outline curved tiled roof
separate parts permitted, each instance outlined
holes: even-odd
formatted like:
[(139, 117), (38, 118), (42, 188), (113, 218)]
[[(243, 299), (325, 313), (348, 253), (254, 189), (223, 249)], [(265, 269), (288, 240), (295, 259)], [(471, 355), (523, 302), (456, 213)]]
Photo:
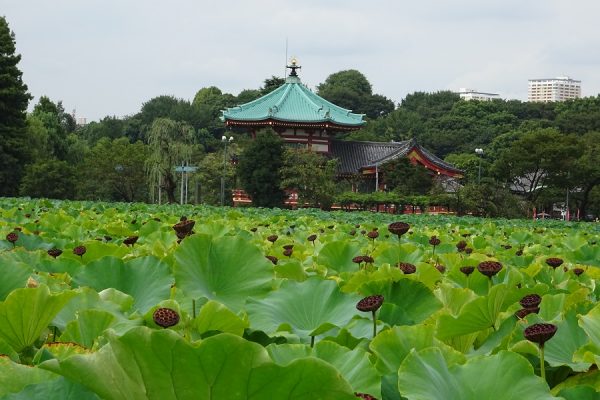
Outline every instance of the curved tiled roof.
[(338, 174), (358, 174), (362, 169), (371, 168), (383, 164), (394, 159), (408, 155), (413, 150), (420, 152), (427, 161), (442, 170), (447, 171), (453, 174), (461, 175), (464, 172), (439, 158), (432, 153), (421, 146), (414, 139), (397, 142), (371, 142), (363, 141), (359, 142), (336, 140), (332, 140), (330, 146), (330, 156), (339, 160)]
[(361, 127), (365, 122), (362, 114), (355, 114), (324, 99), (312, 92), (303, 84), (297, 76), (288, 76), (284, 84), (268, 94), (248, 103), (223, 110), (222, 121), (241, 121), (246, 122), (270, 120), (288, 122), (313, 123), (329, 123), (344, 126)]

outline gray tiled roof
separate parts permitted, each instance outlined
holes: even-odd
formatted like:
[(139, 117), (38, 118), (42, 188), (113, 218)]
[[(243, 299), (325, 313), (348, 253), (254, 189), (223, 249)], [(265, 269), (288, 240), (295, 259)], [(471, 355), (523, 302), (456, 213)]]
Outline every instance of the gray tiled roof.
[(332, 140), (330, 148), (330, 154), (332, 158), (337, 158), (340, 163), (338, 170), (339, 174), (354, 174), (359, 173), (362, 168), (373, 167), (406, 155), (414, 148), (418, 149), (422, 154), (428, 158), (431, 163), (441, 168), (454, 172), (461, 173), (462, 171), (442, 160), (429, 151), (422, 147), (413, 139), (399, 142), (374, 142), (362, 141), (358, 142), (350, 141)]

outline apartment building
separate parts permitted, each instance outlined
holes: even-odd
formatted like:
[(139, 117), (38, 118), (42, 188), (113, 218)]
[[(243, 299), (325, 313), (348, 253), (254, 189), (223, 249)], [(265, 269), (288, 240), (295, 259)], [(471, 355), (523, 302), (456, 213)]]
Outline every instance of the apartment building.
[(467, 100), (491, 101), (496, 99), (500, 99), (500, 95), (495, 93), (478, 92), (477, 90), (473, 89), (464, 88), (460, 88), (458, 92), (460, 98)]
[(570, 99), (581, 98), (581, 81), (572, 79), (567, 76), (548, 79), (533, 79), (529, 80), (528, 91), (528, 101), (533, 102), (552, 102), (569, 100)]

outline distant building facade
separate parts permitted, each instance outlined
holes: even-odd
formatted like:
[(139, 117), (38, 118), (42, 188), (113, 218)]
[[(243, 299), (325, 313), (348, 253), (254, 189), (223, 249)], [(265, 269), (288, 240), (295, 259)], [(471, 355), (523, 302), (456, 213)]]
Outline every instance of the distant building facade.
[(497, 99), (500, 99), (500, 95), (495, 93), (478, 92), (477, 90), (473, 89), (464, 88), (460, 88), (458, 92), (461, 99), (467, 100), (490, 101)]
[(579, 98), (581, 97), (581, 81), (572, 79), (567, 76), (548, 79), (533, 79), (529, 80), (528, 89), (528, 102), (553, 102)]

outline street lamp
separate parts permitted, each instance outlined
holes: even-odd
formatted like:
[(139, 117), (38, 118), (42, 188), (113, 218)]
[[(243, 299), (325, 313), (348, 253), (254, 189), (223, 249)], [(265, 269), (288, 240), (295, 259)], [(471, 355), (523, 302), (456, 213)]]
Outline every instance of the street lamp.
[(234, 138), (231, 135), (228, 139), (225, 135), (223, 135), (221, 140), (224, 144), (223, 168), (222, 172), (221, 183), (221, 196), (220, 200), (221, 206), (224, 206), (225, 188), (225, 180), (226, 166), (227, 144), (232, 142)]
[(476, 147), (475, 152), (479, 157), (479, 161), (478, 176), (478, 184), (480, 184), (481, 178), (481, 162), (484, 152), (485, 151), (481, 148), (477, 148)]

